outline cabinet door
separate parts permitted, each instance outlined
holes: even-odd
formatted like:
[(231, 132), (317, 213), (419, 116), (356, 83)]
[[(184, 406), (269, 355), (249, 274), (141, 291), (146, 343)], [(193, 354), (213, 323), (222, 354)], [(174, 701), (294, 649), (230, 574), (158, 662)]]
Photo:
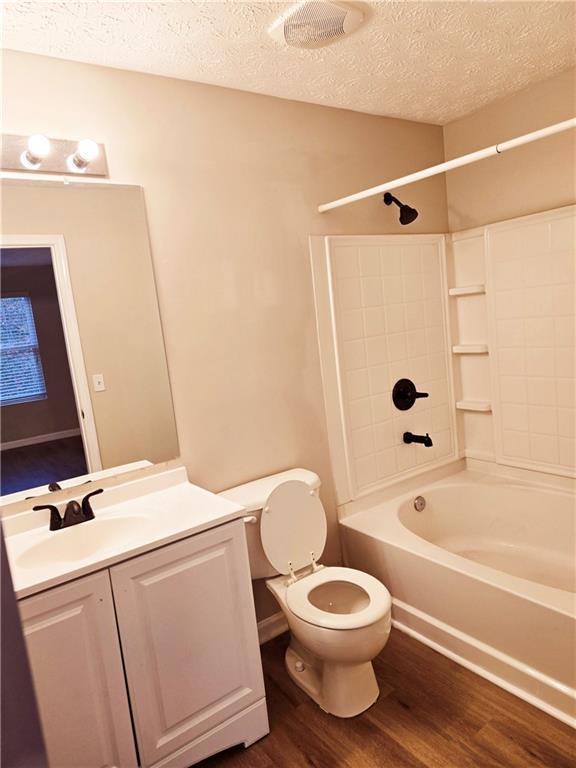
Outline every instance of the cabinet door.
[(110, 583), (108, 572), (101, 572), (23, 600), (19, 603), (23, 627), (49, 760), (51, 768), (99, 768), (137, 766), (135, 748)]
[(134, 559), (110, 569), (140, 756), (143, 766), (149, 766), (182, 749), (181, 759), (176, 755), (169, 765), (191, 765), (193, 755), (184, 747), (263, 697), (264, 690), (248, 560), (242, 522), (235, 521)]

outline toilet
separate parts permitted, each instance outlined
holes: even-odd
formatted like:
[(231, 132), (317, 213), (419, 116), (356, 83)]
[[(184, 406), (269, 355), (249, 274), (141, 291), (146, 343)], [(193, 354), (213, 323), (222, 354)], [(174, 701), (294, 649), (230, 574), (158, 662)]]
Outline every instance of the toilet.
[(319, 497), (320, 479), (315, 473), (302, 469), (293, 469), (238, 486), (220, 494), (246, 507), (245, 521), (252, 579), (265, 578), (268, 589), (273, 593), (286, 618), (291, 634), (285, 660), (289, 675), (323, 710), (339, 717), (352, 717), (364, 711), (378, 699), (379, 691), (371, 661), (385, 646), (391, 629), (391, 597), (385, 586), (371, 575), (351, 568), (323, 566), (320, 561), (326, 542), (327, 527), (325, 513)]

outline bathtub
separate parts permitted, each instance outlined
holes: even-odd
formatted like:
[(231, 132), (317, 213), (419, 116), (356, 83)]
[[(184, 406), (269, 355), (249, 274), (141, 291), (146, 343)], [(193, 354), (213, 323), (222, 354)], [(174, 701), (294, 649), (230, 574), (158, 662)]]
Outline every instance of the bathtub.
[[(576, 515), (574, 494), (567, 491), (466, 470), (384, 500), (361, 499), (339, 510), (345, 562), (350, 566), (367, 571), (384, 582), (393, 596), (393, 618), (395, 626), (567, 723), (576, 726), (575, 690), (576, 686)], [(413, 503), (418, 495), (426, 500), (426, 507), (419, 512)]]

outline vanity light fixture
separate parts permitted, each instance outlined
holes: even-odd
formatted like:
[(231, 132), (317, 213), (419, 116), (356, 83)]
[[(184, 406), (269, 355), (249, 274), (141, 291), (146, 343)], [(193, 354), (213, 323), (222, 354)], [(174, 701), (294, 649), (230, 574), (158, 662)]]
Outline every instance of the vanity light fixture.
[(34, 134), (29, 137), (27, 143), (27, 148), (20, 156), (20, 162), (27, 170), (36, 170), (41, 166), (42, 162), (50, 153), (51, 147), (49, 139), (45, 136), (41, 134)]
[(90, 139), (84, 139), (79, 141), (75, 153), (71, 155), (67, 158), (67, 165), (70, 171), (77, 173), (80, 172), (85, 172), (86, 168), (99, 156), (99, 148), (97, 143)]
[(0, 144), (0, 171), (30, 174), (48, 174), (65, 176), (108, 177), (108, 171), (105, 145), (92, 139), (63, 139), (37, 134), (30, 135), (14, 134), (2, 134)]

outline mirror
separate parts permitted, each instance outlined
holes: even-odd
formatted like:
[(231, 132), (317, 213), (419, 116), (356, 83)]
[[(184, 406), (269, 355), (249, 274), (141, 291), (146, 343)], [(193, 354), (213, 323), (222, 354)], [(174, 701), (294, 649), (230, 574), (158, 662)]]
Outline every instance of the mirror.
[(1, 366), (2, 466), (1, 491), (4, 501), (12, 501), (51, 483), (144, 460), (154, 464), (178, 457), (178, 444), (150, 249), (143, 192), (140, 187), (105, 184), (17, 181), (2, 181), (1, 286)]

